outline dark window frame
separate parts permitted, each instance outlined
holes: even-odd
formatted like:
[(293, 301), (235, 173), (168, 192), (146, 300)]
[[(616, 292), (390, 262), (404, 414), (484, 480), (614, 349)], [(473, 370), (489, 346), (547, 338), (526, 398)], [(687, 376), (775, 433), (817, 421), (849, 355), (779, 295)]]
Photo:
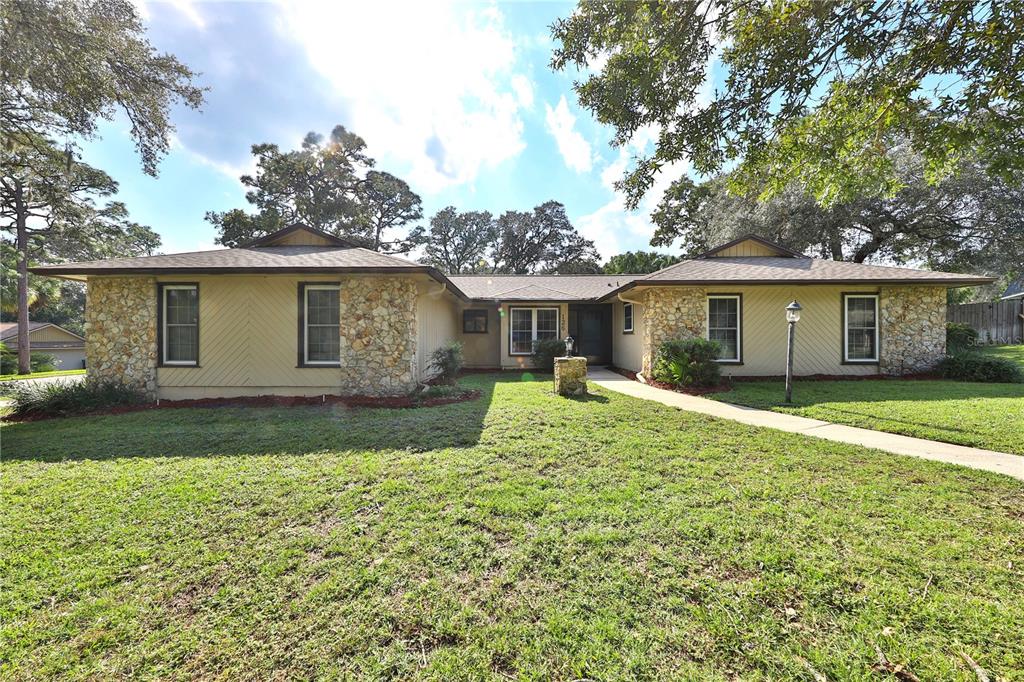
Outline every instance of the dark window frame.
[[(880, 293), (867, 291), (852, 291), (850, 292), (841, 292), (840, 356), (842, 365), (880, 365), (882, 338), (880, 313), (881, 315)], [(851, 298), (873, 298), (875, 303), (875, 359), (848, 359), (847, 300)]]
[[(490, 312), (488, 309), (474, 308), (468, 308), (463, 310), (462, 329), (462, 334), (489, 334), (489, 320)], [(467, 328), (467, 322), (483, 318), (483, 330), (472, 330)]]
[[(623, 325), (622, 334), (634, 334), (635, 330), (635, 310), (633, 302), (623, 302)], [(627, 317), (626, 312), (628, 308), (629, 313), (628, 317), (629, 321), (629, 325), (627, 328), (626, 321)]]
[[(298, 285), (297, 310), (298, 328), (297, 343), (297, 368), (322, 369), (329, 369), (341, 367), (339, 348), (339, 360), (335, 362), (306, 362), (306, 326), (305, 322), (306, 312), (306, 292), (308, 287), (328, 286), (337, 287), (340, 293), (341, 281), (299, 281)], [(342, 322), (339, 314), (339, 336)]]
[(716, 362), (723, 365), (744, 365), (743, 354), (745, 345), (743, 338), (744, 329), (743, 316), (743, 293), (714, 292), (706, 295), (706, 304), (705, 308), (706, 338), (710, 340), (711, 327), (710, 326), (710, 300), (713, 298), (737, 299), (737, 326), (736, 330), (737, 340), (737, 357), (733, 358), (717, 359)]
[[(200, 329), (201, 325), (200, 292), (199, 282), (158, 282), (157, 287), (157, 345), (158, 367), (178, 368), (200, 368)], [(191, 287), (195, 289), (196, 295), (196, 353), (194, 362), (169, 361), (165, 360), (166, 353), (164, 344), (165, 336), (164, 330), (165, 310), (165, 290), (169, 288)]]

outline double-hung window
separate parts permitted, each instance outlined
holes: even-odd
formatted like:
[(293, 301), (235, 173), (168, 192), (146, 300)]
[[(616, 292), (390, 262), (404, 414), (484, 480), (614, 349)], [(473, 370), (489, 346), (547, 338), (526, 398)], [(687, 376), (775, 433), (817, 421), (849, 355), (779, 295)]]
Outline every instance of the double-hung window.
[(198, 337), (199, 317), (198, 284), (160, 284), (159, 289), (160, 321), (160, 350), (161, 364), (173, 366), (198, 366)]
[(559, 334), (559, 313), (558, 308), (510, 308), (510, 344), (509, 349), (511, 355), (529, 355), (533, 351), (534, 342), (548, 339), (557, 339)]
[(633, 303), (623, 303), (623, 333), (633, 333), (634, 329), (634, 321), (633, 317), (634, 313)]
[(742, 361), (741, 296), (737, 294), (722, 294), (720, 295), (709, 295), (707, 300), (708, 312), (708, 339), (718, 343), (721, 348), (718, 362), (733, 362), (737, 363)]
[(854, 363), (861, 362), (868, 363), (877, 362), (879, 358), (878, 299), (877, 294), (843, 294), (843, 318), (844, 322), (843, 339), (843, 362)]
[(335, 366), (340, 364), (340, 303), (339, 298), (340, 286), (336, 284), (304, 284), (302, 288), (302, 364), (313, 366)]

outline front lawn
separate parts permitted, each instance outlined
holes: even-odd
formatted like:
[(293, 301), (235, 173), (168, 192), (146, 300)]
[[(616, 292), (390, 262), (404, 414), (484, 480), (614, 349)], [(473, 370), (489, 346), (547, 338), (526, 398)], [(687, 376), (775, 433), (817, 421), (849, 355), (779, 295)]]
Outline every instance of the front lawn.
[(985, 354), (1010, 360), (1017, 363), (1024, 370), (1024, 345), (1007, 345), (1003, 346), (981, 346), (976, 349)]
[(337, 407), (176, 409), (4, 425), (0, 525), (0, 677), (15, 679), (189, 678), (304, 679), (813, 679), (810, 668), (832, 679), (876, 679), (877, 649), (924, 680), (977, 680), (961, 653), (1008, 680), (1024, 677), (1024, 486), (997, 475), (718, 420), (598, 389), (587, 400), (552, 397), (551, 382), (506, 374), (465, 378), (484, 394), (473, 402), (416, 410), (354, 410)]
[(735, 381), (732, 390), (707, 396), (712, 399), (887, 432), (1017, 454), (1024, 453), (1024, 384), (993, 384), (946, 381), (894, 380), (798, 381), (794, 383), (792, 406), (784, 403), (785, 390), (783, 381)]
[(86, 369), (76, 369), (74, 370), (57, 370), (41, 372), (35, 372), (28, 374), (12, 374), (0, 375), (0, 382), (5, 381), (12, 381), (59, 376), (85, 375)]

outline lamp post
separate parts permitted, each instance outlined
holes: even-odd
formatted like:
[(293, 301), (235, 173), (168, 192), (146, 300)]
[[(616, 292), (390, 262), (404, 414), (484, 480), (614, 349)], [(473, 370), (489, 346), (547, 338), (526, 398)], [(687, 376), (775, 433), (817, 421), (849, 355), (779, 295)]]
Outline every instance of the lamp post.
[(786, 317), (788, 325), (787, 362), (786, 368), (785, 397), (785, 403), (792, 403), (792, 386), (794, 347), (795, 327), (800, 318), (800, 314), (802, 309), (798, 302), (794, 299), (786, 308)]
[(572, 357), (573, 355), (572, 348), (573, 350), (574, 340), (572, 336), (568, 336), (564, 339), (565, 349), (565, 357)]

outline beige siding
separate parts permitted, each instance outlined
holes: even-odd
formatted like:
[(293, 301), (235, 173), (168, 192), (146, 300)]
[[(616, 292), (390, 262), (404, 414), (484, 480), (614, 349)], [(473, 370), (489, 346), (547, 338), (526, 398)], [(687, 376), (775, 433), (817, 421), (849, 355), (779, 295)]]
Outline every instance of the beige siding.
[(612, 363), (617, 367), (633, 371), (640, 371), (642, 363), (643, 317), (643, 308), (639, 303), (633, 303), (633, 333), (623, 333), (624, 302), (618, 301), (611, 303), (613, 312), (612, 327)]
[[(47, 327), (30, 332), (30, 344), (33, 342), (52, 342), (71, 343), (84, 345), (82, 339), (59, 328), (52, 326)], [(13, 340), (16, 342), (16, 336)]]
[(297, 230), (274, 241), (272, 245), (279, 246), (328, 246), (333, 244), (330, 241), (321, 236), (302, 230)]
[(716, 253), (711, 257), (735, 257), (768, 256), (779, 256), (778, 252), (758, 242), (751, 240), (746, 240), (724, 250)]
[(451, 293), (444, 290), (436, 282), (420, 284), (417, 305), (417, 343), (416, 350), (418, 375), (420, 379), (427, 379), (430, 373), (427, 368), (431, 353), (439, 347), (458, 339), (456, 324), (457, 314), (455, 297)]
[[(514, 355), (509, 354), (510, 344), (510, 308), (559, 308), (559, 339), (564, 339), (568, 334), (568, 303), (535, 303), (533, 304), (501, 304), (501, 324), (500, 355), (501, 367), (505, 369), (525, 369), (532, 368), (532, 358), (528, 355)], [(553, 371), (552, 367), (547, 371)]]
[(850, 285), (840, 286), (787, 286), (720, 287), (707, 287), (707, 293), (742, 293), (742, 365), (723, 365), (723, 374), (741, 376), (777, 376), (785, 374), (787, 325), (784, 308), (793, 300), (798, 300), (803, 309), (796, 331), (794, 370), (797, 375), (828, 374), (860, 375), (878, 373), (878, 365), (842, 365), (841, 296), (843, 292), (877, 293), (877, 288)]
[[(459, 303), (456, 314), (457, 334), (458, 340), (462, 342), (466, 368), (497, 368), (501, 365), (500, 348), (501, 320), (499, 316), (499, 307), (495, 304), (469, 304)], [(487, 334), (468, 334), (462, 333), (462, 311), (467, 309), (486, 309), (488, 313)]]

